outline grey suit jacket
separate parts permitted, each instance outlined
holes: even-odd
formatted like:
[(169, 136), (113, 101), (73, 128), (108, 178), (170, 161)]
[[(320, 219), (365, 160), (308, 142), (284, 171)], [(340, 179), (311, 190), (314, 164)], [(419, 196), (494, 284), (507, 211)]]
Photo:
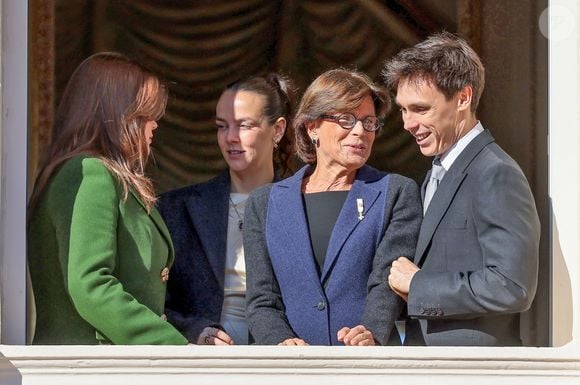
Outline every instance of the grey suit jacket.
[(526, 179), (518, 164), (495, 143), (489, 131), (485, 130), (468, 144), (444, 176), (423, 219), (414, 260), (421, 268), (411, 282), (408, 309), (409, 316), (419, 319), (422, 338), (427, 345), (479, 345), (498, 346), (521, 345), (519, 329), (519, 313), (528, 309), (535, 295), (537, 283), (540, 225), (533, 197)]

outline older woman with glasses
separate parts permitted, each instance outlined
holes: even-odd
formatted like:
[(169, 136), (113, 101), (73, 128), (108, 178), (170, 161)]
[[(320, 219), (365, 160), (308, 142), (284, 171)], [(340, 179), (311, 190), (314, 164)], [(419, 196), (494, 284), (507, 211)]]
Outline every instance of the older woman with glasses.
[(324, 72), (307, 89), (301, 101), (294, 123), (299, 157), (308, 164), (290, 178), (258, 189), (251, 196), (246, 208), (244, 241), (247, 269), (247, 314), (250, 330), (257, 344), (306, 345), (386, 345), (402, 308), (401, 299), (385, 284), (392, 261), (402, 255), (413, 255), (422, 215), (419, 189), (413, 181), (402, 176), (379, 171), (365, 164), (387, 108), (387, 95), (364, 74), (338, 69)]

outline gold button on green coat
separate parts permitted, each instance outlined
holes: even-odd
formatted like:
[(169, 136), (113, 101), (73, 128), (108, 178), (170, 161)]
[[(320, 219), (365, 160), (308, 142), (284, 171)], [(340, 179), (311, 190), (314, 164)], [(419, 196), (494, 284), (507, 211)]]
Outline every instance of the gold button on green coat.
[(167, 228), (155, 208), (148, 212), (136, 194), (130, 192), (126, 202), (121, 185), (99, 159), (79, 155), (68, 161), (53, 175), (29, 221), (28, 236), (28, 259), (35, 299), (37, 317), (34, 344), (186, 344), (187, 340), (171, 325), (163, 319), (166, 285), (159, 273), (171, 266), (175, 254)]
[(161, 279), (163, 283), (167, 283), (167, 282), (169, 279), (169, 269), (170, 268), (166, 267), (161, 271)]

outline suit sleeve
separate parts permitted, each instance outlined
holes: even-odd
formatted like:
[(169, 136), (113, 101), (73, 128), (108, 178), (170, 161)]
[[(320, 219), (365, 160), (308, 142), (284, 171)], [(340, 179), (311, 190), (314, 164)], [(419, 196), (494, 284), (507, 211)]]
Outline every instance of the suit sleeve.
[(384, 234), (377, 248), (373, 263), (373, 268), (368, 281), (368, 293), (365, 308), (362, 319), (362, 324), (372, 331), (376, 341), (382, 345), (386, 345), (395, 323), (399, 316), (403, 307), (402, 299), (390, 289), (387, 280), (392, 262), (400, 256), (413, 257), (422, 217), (420, 195), (418, 187), (412, 180), (404, 178), (402, 183), (395, 182), (401, 180), (393, 178), (390, 184), (385, 221), (386, 225)]
[(212, 327), (224, 330), (221, 325), (196, 313), (189, 303), (187, 296), (195, 294), (190, 288), (191, 280), (202, 277), (204, 273), (213, 273), (196, 271), (194, 265), (182, 250), (195, 250), (196, 245), (191, 240), (198, 235), (193, 226), (184, 225), (183, 218), (186, 209), (183, 205), (181, 198), (171, 193), (162, 194), (157, 203), (157, 208), (165, 221), (171, 234), (176, 252), (176, 258), (170, 272), (171, 279), (168, 281), (165, 306), (165, 311), (169, 322), (173, 325), (192, 343), (196, 343), (203, 330), (207, 327)]
[[(533, 197), (528, 184), (521, 170), (513, 163), (503, 163), (484, 169), (470, 191), (472, 195), (471, 210), (478, 242), (482, 256), (482, 267), (477, 270), (471, 270), (436, 272), (418, 272), (411, 282), (408, 311), (410, 315), (420, 318), (472, 318), (488, 314), (503, 314), (521, 312), (528, 309), (535, 295), (537, 283), (540, 226)], [(426, 316), (420, 311), (423, 304), (440, 307), (441, 314)], [(452, 246), (461, 248), (461, 243)]]
[(193, 314), (189, 315), (182, 311), (176, 309), (176, 306), (172, 306), (180, 300), (173, 301), (168, 292), (166, 307), (165, 311), (169, 322), (173, 325), (192, 343), (196, 344), (198, 339), (202, 332), (207, 327), (211, 327), (223, 330), (225, 329), (221, 325), (210, 320)]
[(68, 242), (68, 264), (65, 266), (68, 292), (78, 313), (101, 334), (115, 344), (167, 344), (183, 345), (188, 342), (175, 328), (146, 306), (140, 303), (129, 293), (125, 291), (122, 284), (113, 274), (117, 261), (117, 232), (120, 197), (113, 177), (98, 159), (84, 159), (83, 164), (83, 177), (75, 198), (70, 230)]
[(254, 339), (257, 344), (274, 345), (287, 339), (297, 337), (290, 326), (285, 315), (285, 309), (280, 289), (271, 262), (266, 241), (265, 226), (269, 194), (269, 190), (261, 189), (250, 197), (245, 211), (244, 228), (244, 252), (246, 267), (247, 291), (246, 295), (247, 305), (247, 314), (249, 329)]

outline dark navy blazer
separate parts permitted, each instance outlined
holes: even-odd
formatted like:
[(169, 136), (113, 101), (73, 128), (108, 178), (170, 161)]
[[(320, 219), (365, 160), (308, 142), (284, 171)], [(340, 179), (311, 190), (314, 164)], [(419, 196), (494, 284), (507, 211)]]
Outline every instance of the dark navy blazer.
[(158, 202), (158, 208), (169, 229), (175, 249), (175, 260), (171, 270), (167, 288), (166, 313), (170, 322), (187, 337), (189, 341), (195, 343), (202, 330), (208, 326), (222, 328), (219, 324), (223, 307), (228, 212), (230, 188), (229, 172), (227, 170), (218, 176), (204, 183), (185, 187), (162, 194)]
[[(288, 179), (256, 190), (251, 196), (246, 207), (244, 242), (247, 276), (247, 313), (250, 331), (258, 344), (277, 344), (288, 338), (298, 337), (313, 345), (340, 345), (336, 334), (343, 326), (352, 327), (361, 324), (371, 330), (378, 344), (386, 344), (403, 305), (401, 299), (388, 287), (387, 276), (392, 261), (402, 255), (413, 256), (422, 215), (419, 189), (413, 180), (394, 174), (386, 174), (366, 165), (358, 170), (355, 181), (348, 195), (332, 232), (324, 265), (319, 277), (314, 259), (301, 190), (302, 181), (312, 168), (307, 166)], [(364, 201), (364, 219), (358, 219), (357, 198)]]

